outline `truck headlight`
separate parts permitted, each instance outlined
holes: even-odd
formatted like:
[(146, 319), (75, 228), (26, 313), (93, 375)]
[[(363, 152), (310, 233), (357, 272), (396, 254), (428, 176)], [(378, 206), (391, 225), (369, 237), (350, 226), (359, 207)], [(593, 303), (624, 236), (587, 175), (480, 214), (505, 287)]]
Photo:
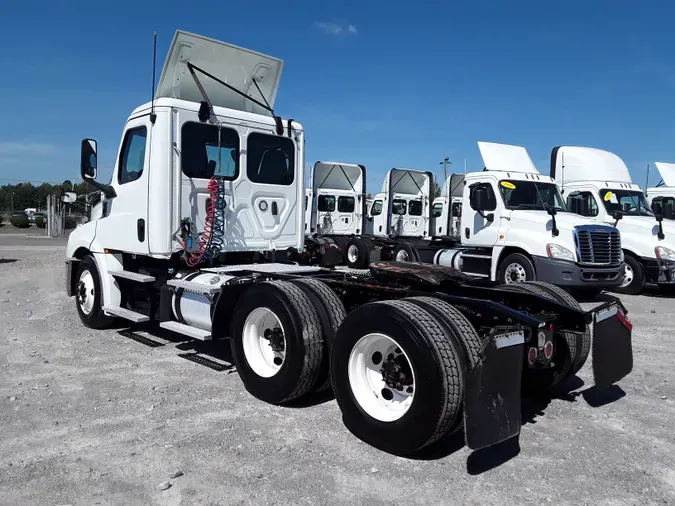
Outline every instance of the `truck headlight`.
[(662, 246), (658, 246), (654, 249), (657, 259), (662, 260), (671, 261), (675, 261), (675, 251)]
[(575, 259), (574, 255), (571, 251), (564, 247), (560, 245), (553, 243), (549, 243), (546, 247), (547, 254), (549, 258), (563, 260), (574, 261)]

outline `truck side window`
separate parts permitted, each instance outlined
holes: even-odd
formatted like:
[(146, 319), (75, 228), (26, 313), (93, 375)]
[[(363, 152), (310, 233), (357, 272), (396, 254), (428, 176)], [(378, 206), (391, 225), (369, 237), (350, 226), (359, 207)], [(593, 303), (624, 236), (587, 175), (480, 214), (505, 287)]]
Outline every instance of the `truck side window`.
[(599, 211), (597, 203), (592, 193), (587, 191), (585, 192), (579, 192), (579, 197), (585, 200), (585, 212), (579, 213), (584, 216), (593, 217), (597, 216)]
[(143, 173), (146, 147), (147, 130), (145, 126), (127, 130), (123, 144), (118, 173), (118, 180), (119, 184), (123, 184), (135, 181), (140, 178)]
[(439, 217), (442, 215), (443, 207), (443, 203), (437, 203), (433, 205), (432, 212), (432, 216), (435, 218)]
[(409, 202), (409, 215), (414, 216), (421, 216), (422, 214), (422, 201), (420, 200), (414, 200)]
[(184, 175), (190, 178), (203, 179), (209, 179), (214, 176), (222, 177), (231, 180), (235, 180), (239, 173), (239, 136), (236, 130), (214, 125), (192, 122), (186, 122), (181, 128), (181, 168)]
[(318, 211), (323, 212), (335, 212), (335, 197), (330, 195), (319, 195), (318, 200)]
[(295, 143), (289, 138), (258, 133), (251, 133), (247, 138), (247, 175), (249, 180), (254, 183), (281, 185), (287, 186), (293, 184), (295, 173)]
[(354, 212), (355, 206), (355, 201), (354, 197), (340, 196), (338, 199), (338, 212), (350, 213)]
[(381, 214), (382, 213), (383, 205), (383, 201), (381, 200), (375, 200), (372, 205), (372, 213), (371, 211), (372, 216), (376, 216)]

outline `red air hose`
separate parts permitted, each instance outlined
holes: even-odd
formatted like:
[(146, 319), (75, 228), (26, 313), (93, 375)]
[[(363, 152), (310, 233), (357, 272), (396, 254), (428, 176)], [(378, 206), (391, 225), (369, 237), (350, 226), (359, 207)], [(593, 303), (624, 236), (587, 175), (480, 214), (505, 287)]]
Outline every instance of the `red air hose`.
[(220, 195), (220, 185), (217, 177), (212, 177), (207, 186), (207, 190), (210, 196), (207, 207), (204, 228), (199, 240), (199, 244), (197, 250), (192, 253), (188, 260), (188, 264), (193, 267), (199, 264), (203, 259), (210, 246), (212, 240), (217, 208), (217, 202)]

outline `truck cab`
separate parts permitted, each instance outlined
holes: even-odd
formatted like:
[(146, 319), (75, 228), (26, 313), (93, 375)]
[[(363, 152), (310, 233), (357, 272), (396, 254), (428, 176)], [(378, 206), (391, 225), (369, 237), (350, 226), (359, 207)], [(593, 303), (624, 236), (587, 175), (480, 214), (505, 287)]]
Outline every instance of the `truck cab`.
[(310, 223), (309, 232), (327, 236), (349, 236), (362, 234), (365, 211), (365, 166), (340, 162), (317, 161), (312, 168), (311, 207), (308, 217)]
[(382, 189), (374, 198), (370, 216), (373, 220), (373, 235), (377, 237), (392, 237), (427, 238), (431, 236), (431, 227), (430, 204), (433, 177), (430, 172), (415, 169), (393, 168), (386, 174)]
[[(232, 255), (250, 259), (261, 251), (284, 254), (304, 247), (304, 133), (302, 125), (291, 120), (285, 121), (272, 113), (283, 64), (279, 59), (186, 32), (177, 31), (168, 54), (153, 100), (136, 108), (126, 120), (110, 184), (97, 183), (97, 142), (91, 138), (81, 141), (82, 177), (101, 191), (100, 211), (92, 213), (92, 220), (71, 232), (67, 248), (69, 293), (73, 293), (82, 283), (72, 266), (86, 256), (93, 256), (99, 273), (124, 272), (138, 263), (165, 272), (167, 267), (218, 265)], [(122, 311), (119, 279), (122, 275), (100, 277), (103, 299), (111, 314)]]
[(656, 162), (655, 165), (661, 176), (661, 181), (654, 187), (648, 187), (645, 192), (647, 199), (655, 214), (661, 214), (665, 220), (671, 221), (675, 219), (675, 163)]
[(464, 176), (459, 174), (452, 174), (445, 182), (441, 190), (440, 196), (434, 199), (431, 210), (432, 230), (432, 236), (441, 237), (448, 236), (459, 240), (459, 225), (461, 220), (462, 196), (464, 185)]
[[(663, 216), (654, 212), (641, 188), (633, 183), (626, 164), (616, 154), (596, 148), (573, 146), (559, 146), (552, 149), (550, 175), (562, 188), (568, 207), (574, 212), (595, 223), (612, 225), (620, 230), (626, 266), (624, 281), (614, 290), (620, 293), (639, 294), (647, 281), (665, 286), (675, 284), (675, 226), (663, 220)], [(593, 244), (581, 250), (593, 253), (598, 248)]]
[[(434, 264), (453, 266), (465, 273), (503, 283), (517, 283), (533, 280), (545, 281), (561, 286), (595, 292), (618, 285), (623, 277), (623, 257), (619, 231), (612, 226), (596, 224), (569, 211), (553, 178), (539, 173), (524, 147), (485, 142), (477, 143), (486, 167), (483, 171), (451, 176), (444, 186), (452, 188), (450, 195), (458, 195), (461, 188), (462, 199), (458, 242), (447, 244), (431, 241), (428, 248), (418, 248), (418, 258), (428, 258), (431, 250)], [(588, 244), (601, 244), (604, 249), (588, 252)], [(447, 229), (436, 227), (441, 233)]]

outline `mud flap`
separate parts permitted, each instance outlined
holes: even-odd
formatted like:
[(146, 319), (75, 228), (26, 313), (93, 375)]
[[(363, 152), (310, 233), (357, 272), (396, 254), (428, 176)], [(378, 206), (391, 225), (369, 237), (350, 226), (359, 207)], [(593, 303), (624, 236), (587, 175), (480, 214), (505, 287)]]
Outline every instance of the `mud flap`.
[(592, 359), (594, 382), (599, 387), (607, 387), (619, 381), (631, 372), (633, 367), (632, 340), (632, 324), (625, 315), (618, 304), (613, 304), (598, 311), (594, 316), (594, 321), (592, 352)]
[(472, 370), (468, 372), (465, 385), (464, 408), (464, 423), (466, 444), (470, 449), (475, 450), (494, 445), (519, 434), (521, 427), (521, 381), (524, 356), (524, 336), (522, 332), (508, 332), (488, 341), (484, 351), (482, 361)]

